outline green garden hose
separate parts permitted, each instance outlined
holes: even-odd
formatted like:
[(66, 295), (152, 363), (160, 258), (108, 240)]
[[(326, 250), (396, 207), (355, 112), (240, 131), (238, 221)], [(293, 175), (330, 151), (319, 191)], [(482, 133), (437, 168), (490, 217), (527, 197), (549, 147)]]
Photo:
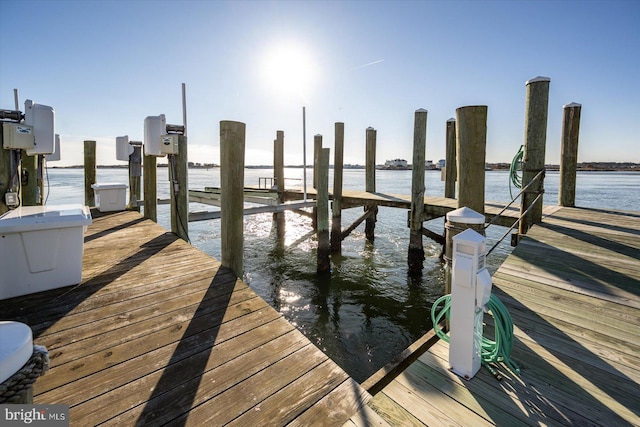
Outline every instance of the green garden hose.
[[(483, 366), (487, 367), (495, 376), (495, 371), (488, 364), (502, 361), (513, 373), (520, 374), (520, 369), (517, 363), (510, 358), (510, 356), (513, 346), (513, 324), (512, 319), (508, 311), (502, 302), (492, 293), (486, 306), (494, 318), (495, 330), (494, 342), (483, 336), (481, 350), (481, 358)], [(434, 329), (438, 337), (449, 344), (449, 336), (438, 326), (444, 317), (449, 318), (451, 303), (451, 295), (447, 294), (439, 298), (433, 305), (431, 312), (431, 317)], [(437, 309), (440, 305), (444, 305), (441, 309)]]
[(509, 172), (509, 176), (510, 182), (509, 187), (511, 199), (513, 199), (512, 191), (511, 186), (512, 185), (519, 189), (523, 188), (522, 187), (522, 177), (517, 173), (522, 170), (521, 166), (524, 154), (523, 145), (521, 145), (518, 151), (514, 157), (511, 163)]

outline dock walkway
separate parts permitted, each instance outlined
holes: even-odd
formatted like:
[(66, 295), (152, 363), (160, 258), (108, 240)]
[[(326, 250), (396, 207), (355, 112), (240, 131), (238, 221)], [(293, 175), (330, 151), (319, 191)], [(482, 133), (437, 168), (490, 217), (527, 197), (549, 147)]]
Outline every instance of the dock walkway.
[(555, 425), (614, 426), (640, 425), (640, 213), (609, 212), (595, 209), (562, 208), (532, 228), (494, 275), (494, 291), (506, 305), (513, 318), (515, 335), (512, 356), (522, 367), (520, 377), (501, 367), (502, 380), (498, 381), (484, 368), (470, 381), (463, 380), (448, 370), (448, 345), (440, 340), (372, 398), (367, 407), (346, 424), (350, 426), (376, 422), (380, 425), (409, 426)]
[(134, 212), (103, 214), (94, 211), (94, 221), (85, 234), (82, 283), (76, 286), (0, 301), (1, 319), (22, 321), (33, 328), (35, 343), (48, 347), (52, 367), (34, 386), (34, 403), (70, 405), (70, 420), (72, 426), (109, 425), (310, 425), (341, 425), (370, 398), (367, 392), (229, 270), (220, 266), (219, 262), (179, 239), (158, 225)]
[[(343, 209), (365, 206), (373, 206), (397, 208), (411, 210), (411, 195), (392, 194), (351, 190), (342, 190)], [(260, 189), (252, 187), (246, 187), (244, 198), (246, 202), (268, 205), (260, 209), (253, 208), (245, 209), (245, 214), (252, 213), (272, 212), (289, 208), (307, 207), (310, 205), (277, 205), (275, 198), (278, 193), (274, 190)], [(485, 202), (485, 215), (487, 222), (506, 227), (511, 227), (520, 216), (520, 205), (513, 205), (504, 210), (505, 202)], [(458, 200), (449, 198), (432, 196), (424, 196), (424, 221), (442, 217), (448, 213), (458, 208)], [(190, 201), (217, 206), (219, 205), (220, 189), (211, 187), (204, 190), (189, 190)], [(284, 192), (282, 199), (286, 202), (302, 201), (304, 197), (303, 190), (289, 189)], [(219, 217), (219, 212), (209, 213), (210, 214), (195, 213), (190, 216), (190, 220), (214, 219)], [(543, 215), (548, 215), (558, 210), (558, 206), (543, 206)], [(317, 196), (317, 191), (310, 187), (307, 191), (307, 199), (314, 200)], [(332, 200), (334, 195), (330, 192), (328, 197)]]

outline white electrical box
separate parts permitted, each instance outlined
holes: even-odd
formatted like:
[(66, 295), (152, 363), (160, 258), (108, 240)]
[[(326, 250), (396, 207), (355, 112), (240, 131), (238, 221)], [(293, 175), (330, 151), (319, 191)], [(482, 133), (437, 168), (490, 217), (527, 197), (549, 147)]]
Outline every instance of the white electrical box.
[(32, 148), (27, 150), (27, 155), (32, 156), (42, 154), (52, 154), (55, 150), (55, 113), (52, 107), (35, 103), (31, 100), (25, 100), (25, 124), (33, 126), (34, 138), (34, 144)]
[(18, 123), (6, 122), (2, 124), (3, 138), (3, 145), (4, 149), (33, 149), (34, 143), (34, 137), (33, 126)]
[(157, 116), (149, 116), (144, 119), (144, 151), (146, 155), (159, 156), (163, 156), (166, 154), (162, 152), (162, 144), (161, 137), (166, 134), (166, 119), (164, 114)]
[(470, 228), (453, 237), (453, 253), (450, 318), (450, 334), (449, 363), (453, 372), (469, 381), (476, 374), (481, 365), (481, 359), (483, 308), (491, 293), (491, 278), (484, 265), (486, 238)]
[(129, 161), (129, 156), (134, 152), (134, 148), (130, 144), (128, 135), (116, 137), (116, 156), (117, 160), (125, 161)]
[(179, 134), (167, 134), (161, 136), (161, 143), (162, 141), (161, 149), (162, 154), (179, 154), (178, 149)]
[(60, 146), (60, 138), (59, 134), (55, 134), (55, 146), (54, 153), (45, 155), (45, 159), (49, 162), (54, 161), (60, 161), (61, 159)]

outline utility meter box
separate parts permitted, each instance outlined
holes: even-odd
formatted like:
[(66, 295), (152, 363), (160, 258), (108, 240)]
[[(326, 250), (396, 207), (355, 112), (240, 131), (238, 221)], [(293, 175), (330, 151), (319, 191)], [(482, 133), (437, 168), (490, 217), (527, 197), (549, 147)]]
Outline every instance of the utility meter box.
[(477, 372), (481, 365), (481, 354), (483, 327), (483, 310), (490, 297), (491, 291), (491, 278), (485, 267), (486, 241), (485, 237), (471, 229), (467, 229), (453, 237), (453, 257), (451, 295), (449, 363), (453, 372), (467, 380), (472, 378)]
[(134, 151), (134, 147), (130, 145), (128, 135), (116, 137), (116, 156), (117, 160), (124, 161), (129, 161), (129, 157)]
[(60, 144), (60, 136), (59, 134), (55, 134), (55, 148), (54, 153), (45, 155), (45, 160), (46, 158), (47, 162), (54, 161), (60, 161), (61, 159)]
[(91, 186), (94, 190), (96, 207), (100, 212), (123, 211), (126, 207), (126, 193), (127, 185), (119, 183), (104, 183), (100, 184), (96, 183)]
[(162, 144), (161, 137), (166, 134), (166, 119), (164, 114), (157, 116), (149, 116), (144, 119), (144, 138), (145, 154), (155, 156), (163, 156), (166, 154), (161, 151)]
[(2, 123), (3, 141), (3, 145), (4, 149), (33, 149), (34, 145), (34, 137), (33, 126), (18, 123), (6, 122)]
[(167, 134), (161, 136), (161, 143), (162, 141), (161, 149), (162, 154), (179, 154), (178, 149), (179, 134)]
[(35, 103), (31, 100), (25, 100), (25, 124), (33, 126), (34, 136), (34, 144), (32, 148), (26, 150), (28, 156), (32, 156), (42, 154), (52, 154), (55, 150), (55, 115), (52, 107)]

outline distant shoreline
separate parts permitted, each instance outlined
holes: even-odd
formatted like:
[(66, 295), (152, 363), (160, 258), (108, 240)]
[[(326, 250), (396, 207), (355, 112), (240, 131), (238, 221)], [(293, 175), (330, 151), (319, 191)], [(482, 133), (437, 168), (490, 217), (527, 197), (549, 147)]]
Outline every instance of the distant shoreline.
[[(640, 163), (622, 162), (585, 162), (577, 164), (577, 171), (614, 172), (622, 171), (625, 172), (640, 172)], [(489, 170), (507, 170), (511, 167), (509, 163), (487, 163), (485, 167)], [(219, 164), (189, 164), (189, 169), (210, 169), (219, 168)], [(129, 165), (98, 165), (97, 168), (102, 169), (127, 169)], [(48, 166), (48, 168), (55, 169), (83, 169), (83, 165), (75, 165), (71, 166)], [(244, 168), (251, 169), (273, 169), (272, 165), (248, 165)], [(346, 164), (343, 169), (365, 169), (365, 165), (358, 165)], [(559, 165), (550, 164), (545, 166), (548, 171), (559, 171), (560, 167)], [(375, 167), (380, 170), (410, 170), (411, 166), (405, 169), (385, 169), (382, 164)], [(303, 168), (303, 165), (286, 165), (285, 168)], [(166, 164), (157, 164), (160, 168), (169, 166)], [(312, 169), (312, 164), (306, 167)], [(330, 165), (331, 170), (334, 165)]]

